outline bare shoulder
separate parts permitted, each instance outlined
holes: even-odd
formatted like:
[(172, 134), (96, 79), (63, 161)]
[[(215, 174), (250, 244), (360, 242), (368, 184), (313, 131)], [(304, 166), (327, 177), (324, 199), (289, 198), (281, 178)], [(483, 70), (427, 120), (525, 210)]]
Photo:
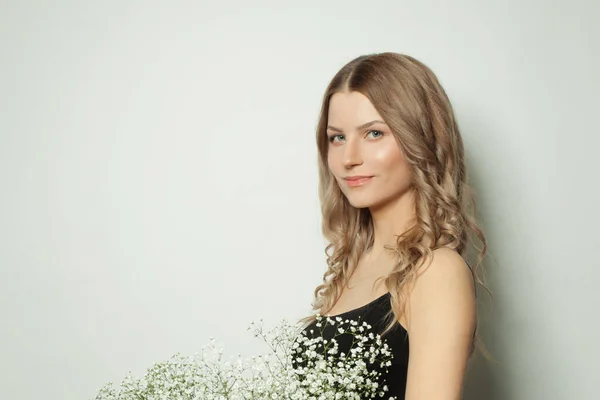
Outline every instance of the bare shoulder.
[(424, 266), (419, 273), (419, 277), (423, 276), (425, 279), (419, 279), (421, 282), (440, 283), (449, 279), (453, 282), (457, 283), (461, 282), (472, 286), (472, 277), (470, 268), (460, 254), (456, 250), (444, 247), (432, 251), (433, 257), (430, 263)]
[(476, 310), (473, 281), (469, 267), (460, 255), (454, 250), (444, 248), (433, 251), (433, 259), (420, 270), (414, 284), (408, 294), (406, 312), (409, 337), (410, 353), (407, 380), (406, 399), (456, 399), (460, 398), (468, 358), (470, 353), (476, 321)]
[(417, 315), (431, 315), (435, 310), (439, 322), (449, 319), (461, 320), (464, 327), (470, 329), (474, 322), (476, 310), (475, 303), (475, 295), (473, 279), (470, 268), (459, 253), (452, 249), (446, 248), (440, 248), (433, 251), (433, 258), (421, 268), (413, 286), (408, 294), (408, 324)]

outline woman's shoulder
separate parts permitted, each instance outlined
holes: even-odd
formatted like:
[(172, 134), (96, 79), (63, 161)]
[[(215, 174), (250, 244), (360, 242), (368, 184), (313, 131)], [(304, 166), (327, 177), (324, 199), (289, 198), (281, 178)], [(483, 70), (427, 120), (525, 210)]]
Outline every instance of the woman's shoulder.
[(432, 251), (433, 255), (432, 259), (419, 270), (414, 283), (408, 293), (407, 322), (410, 327), (412, 320), (417, 319), (421, 320), (425, 315), (431, 316), (434, 311), (441, 320), (454, 319), (462, 320), (464, 325), (470, 326), (476, 318), (475, 289), (473, 282), (473, 277), (469, 266), (458, 252), (449, 248), (440, 248)]
[(432, 260), (432, 264), (434, 263), (448, 265), (452, 265), (448, 268), (460, 269), (459, 273), (463, 272), (462, 269), (467, 266), (466, 272), (470, 272), (470, 268), (468, 264), (464, 259), (459, 252), (454, 249), (447, 247), (442, 247), (432, 250), (433, 257)]

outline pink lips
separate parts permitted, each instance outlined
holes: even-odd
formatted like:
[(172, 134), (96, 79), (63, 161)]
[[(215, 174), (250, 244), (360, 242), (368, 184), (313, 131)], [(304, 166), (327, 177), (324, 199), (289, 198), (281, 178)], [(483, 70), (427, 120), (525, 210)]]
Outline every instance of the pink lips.
[(350, 177), (344, 178), (346, 182), (347, 186), (352, 187), (362, 186), (363, 185), (372, 179), (372, 177), (362, 176), (352, 176), (354, 177)]

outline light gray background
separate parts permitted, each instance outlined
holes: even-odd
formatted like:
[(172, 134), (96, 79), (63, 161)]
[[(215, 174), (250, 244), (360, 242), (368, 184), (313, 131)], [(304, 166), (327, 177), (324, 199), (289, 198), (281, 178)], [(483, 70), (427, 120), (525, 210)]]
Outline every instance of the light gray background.
[(599, 177), (599, 7), (597, 1), (502, 1), (276, 2), (114, 1), (2, 1), (0, 15), (0, 330), (0, 399), (90, 399), (107, 380), (119, 380), (127, 371), (141, 375), (153, 361), (164, 360), (176, 352), (193, 353), (215, 336), (230, 354), (256, 355), (266, 349), (245, 330), (250, 321), (263, 317), (267, 326), (305, 314), (325, 267), (317, 193), (316, 147), (313, 139), (322, 93), (333, 74), (348, 60), (365, 53), (391, 51), (412, 54), (432, 68), (448, 92), (456, 110), (490, 248), (489, 277), (495, 303), (481, 312), (483, 338), (500, 363), (478, 363), (469, 372), (465, 398), (501, 400), (598, 399), (599, 369)]

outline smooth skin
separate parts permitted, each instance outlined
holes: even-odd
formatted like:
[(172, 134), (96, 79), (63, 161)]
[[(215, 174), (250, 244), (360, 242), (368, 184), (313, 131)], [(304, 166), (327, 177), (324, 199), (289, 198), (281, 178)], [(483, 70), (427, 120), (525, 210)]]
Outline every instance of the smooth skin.
[[(422, 269), (412, 288), (405, 288), (407, 301), (405, 312), (398, 322), (408, 331), (410, 351), (407, 379), (406, 400), (461, 400), (464, 379), (476, 322), (476, 304), (473, 280), (469, 269), (461, 256), (453, 249), (441, 248), (433, 251), (433, 259), (427, 268)], [(329, 168), (347, 199), (354, 207), (370, 209), (374, 227), (374, 251), (379, 252), (385, 244), (390, 245), (394, 243), (394, 234), (400, 234), (414, 222), (414, 196), (411, 186), (412, 177), (401, 148), (387, 125), (367, 97), (358, 92), (338, 92), (331, 96), (328, 117), (328, 135), (330, 139), (328, 153)], [(383, 258), (376, 264), (361, 262), (355, 273), (367, 276), (373, 271), (389, 272), (393, 266), (390, 258)], [(364, 288), (372, 282), (362, 282), (363, 290), (353, 291), (364, 298), (357, 299), (356, 295), (342, 294), (335, 308), (340, 308), (340, 304), (366, 304), (376, 296), (370, 296)], [(352, 175), (374, 176), (371, 180), (362, 186), (349, 187), (343, 178)]]

